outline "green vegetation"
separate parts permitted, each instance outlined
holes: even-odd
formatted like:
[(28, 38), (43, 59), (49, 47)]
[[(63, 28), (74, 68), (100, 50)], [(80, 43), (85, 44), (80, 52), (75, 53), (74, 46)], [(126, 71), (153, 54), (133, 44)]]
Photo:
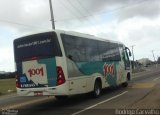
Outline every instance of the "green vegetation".
[(10, 94), (11, 93), (16, 92), (15, 78), (11, 78), (13, 79), (0, 79), (0, 95)]

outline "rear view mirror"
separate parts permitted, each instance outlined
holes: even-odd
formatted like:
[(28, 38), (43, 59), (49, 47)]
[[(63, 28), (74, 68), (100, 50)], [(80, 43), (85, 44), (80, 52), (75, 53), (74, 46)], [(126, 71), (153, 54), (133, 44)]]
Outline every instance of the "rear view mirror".
[(128, 47), (124, 47), (126, 48), (124, 49), (129, 51), (129, 56), (132, 56), (130, 49)]
[(129, 56), (132, 56), (131, 52), (129, 50)]

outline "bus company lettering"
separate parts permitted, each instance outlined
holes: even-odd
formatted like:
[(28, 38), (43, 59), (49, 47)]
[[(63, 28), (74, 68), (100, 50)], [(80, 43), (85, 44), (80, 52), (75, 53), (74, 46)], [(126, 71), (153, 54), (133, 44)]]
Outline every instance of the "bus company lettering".
[(28, 70), (29, 76), (32, 77), (36, 75), (36, 76), (43, 77), (44, 75), (44, 70), (42, 66), (41, 68), (31, 69)]
[(114, 73), (114, 64), (107, 64), (105, 63), (103, 67), (104, 75), (105, 76), (112, 75), (113, 77)]
[(40, 41), (35, 41), (28, 43), (18, 45), (17, 48), (31, 47), (32, 46), (39, 45), (46, 44), (51, 42), (51, 39), (48, 39)]

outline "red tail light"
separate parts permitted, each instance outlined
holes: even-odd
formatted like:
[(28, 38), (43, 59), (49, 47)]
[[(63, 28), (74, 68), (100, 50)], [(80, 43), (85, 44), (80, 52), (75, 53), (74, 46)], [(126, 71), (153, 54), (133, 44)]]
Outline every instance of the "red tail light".
[(61, 85), (61, 84), (65, 83), (65, 77), (63, 72), (62, 67), (58, 66), (57, 69), (57, 85)]
[(16, 73), (16, 87), (19, 88), (20, 88), (20, 84), (18, 79), (18, 75)]
[(35, 60), (39, 59), (37, 58), (39, 57), (34, 56), (30, 59)]

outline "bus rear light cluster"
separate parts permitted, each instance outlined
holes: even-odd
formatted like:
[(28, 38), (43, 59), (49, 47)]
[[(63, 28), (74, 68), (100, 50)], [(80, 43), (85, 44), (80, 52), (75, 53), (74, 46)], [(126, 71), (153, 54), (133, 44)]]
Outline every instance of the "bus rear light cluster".
[(34, 56), (30, 59), (33, 60), (37, 60), (39, 58), (36, 56)]
[(20, 88), (20, 84), (18, 79), (18, 75), (16, 75), (16, 87), (19, 88)]
[(58, 66), (57, 69), (57, 85), (61, 85), (61, 84), (65, 83), (65, 77), (63, 72), (62, 67)]

